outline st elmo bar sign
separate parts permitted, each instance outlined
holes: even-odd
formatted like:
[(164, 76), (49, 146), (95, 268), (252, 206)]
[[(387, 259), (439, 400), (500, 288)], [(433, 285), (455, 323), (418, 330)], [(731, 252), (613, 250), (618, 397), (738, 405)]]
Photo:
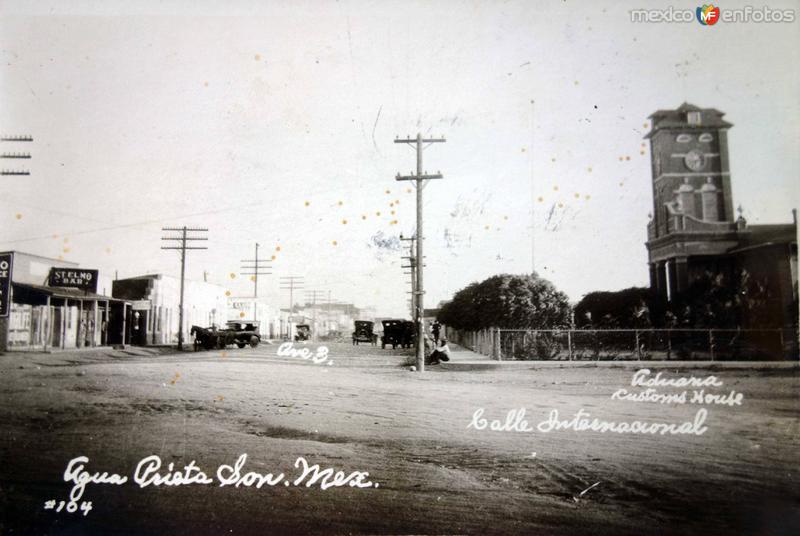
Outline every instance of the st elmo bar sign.
[(98, 275), (98, 270), (79, 269), (71, 268), (57, 268), (51, 268), (49, 276), (49, 287), (66, 287), (77, 288), (86, 291), (96, 292)]

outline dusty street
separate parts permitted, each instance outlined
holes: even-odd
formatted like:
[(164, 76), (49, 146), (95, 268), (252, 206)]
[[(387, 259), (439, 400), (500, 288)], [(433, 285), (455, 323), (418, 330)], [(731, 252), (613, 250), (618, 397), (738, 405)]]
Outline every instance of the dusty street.
[[(422, 376), (401, 367), (410, 351), (330, 343), (328, 360), (320, 365), (302, 357), (277, 356), (278, 345), (167, 356), (0, 355), (3, 435), (0, 444), (0, 504), (4, 534), (79, 534), (92, 529), (99, 533), (186, 534), (366, 533), (393, 534), (513, 533), (536, 534), (749, 533), (796, 534), (800, 523), (800, 487), (797, 482), (800, 386), (797, 370), (661, 370), (664, 378), (716, 376), (723, 385), (704, 390), (726, 396), (732, 389), (744, 396), (741, 405), (614, 401), (610, 396), (620, 388), (636, 391), (630, 380), (637, 369), (520, 367), (482, 371), (442, 370), (435, 367)], [(670, 423), (692, 421), (700, 408), (708, 409), (702, 436), (535, 429), (555, 409), (565, 421), (581, 409), (604, 421)], [(93, 503), (88, 514), (45, 508), (47, 500), (67, 501), (73, 485), (63, 481), (68, 461), (86, 455), (86, 471), (128, 476), (125, 485), (88, 483), (80, 500)], [(191, 462), (215, 482), (141, 487), (132, 478), (139, 461), (153, 454), (179, 472)], [(295, 467), (298, 457), (345, 474), (368, 472), (369, 487), (293, 484), (303, 471)], [(286, 474), (275, 486), (220, 486), (216, 470), (222, 465), (234, 466), (242, 454), (248, 455), (240, 473)], [(533, 432), (477, 430), (472, 415), (481, 408), (486, 419), (505, 421), (509, 411), (522, 408)], [(660, 393), (677, 393), (684, 388), (658, 387)]]

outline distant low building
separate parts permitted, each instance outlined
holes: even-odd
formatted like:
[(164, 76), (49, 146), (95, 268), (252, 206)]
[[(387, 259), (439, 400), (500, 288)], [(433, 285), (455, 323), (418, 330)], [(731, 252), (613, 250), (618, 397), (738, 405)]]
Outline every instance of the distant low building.
[(286, 319), (282, 317), (280, 309), (273, 300), (266, 298), (244, 297), (232, 297), (227, 298), (227, 321), (258, 322), (261, 337), (270, 339), (279, 338), (286, 330), (285, 324)]

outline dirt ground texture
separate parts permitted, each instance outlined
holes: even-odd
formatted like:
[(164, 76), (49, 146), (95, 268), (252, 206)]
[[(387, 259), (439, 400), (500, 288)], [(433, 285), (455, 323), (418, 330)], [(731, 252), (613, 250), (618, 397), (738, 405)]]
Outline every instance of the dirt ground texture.
[[(725, 384), (714, 393), (742, 392), (742, 406), (651, 403), (611, 400), (616, 389), (629, 388), (634, 368), (543, 368), (536, 365), (490, 370), (446, 370), (435, 367), (420, 375), (402, 366), (411, 351), (328, 343), (330, 365), (277, 354), (278, 345), (174, 355), (10, 354), (0, 357), (0, 423), (0, 506), (3, 534), (646, 534), (800, 534), (800, 486), (797, 482), (800, 435), (800, 383), (797, 370), (660, 369), (666, 378), (715, 375)], [(212, 485), (153, 486), (89, 484), (82, 499), (93, 501), (89, 515), (44, 509), (45, 500), (66, 500), (71, 487), (62, 478), (68, 460), (87, 455), (89, 470), (132, 475), (138, 462), (153, 453), (179, 470), (191, 460), (212, 478), (220, 464), (232, 465), (246, 452), (245, 472), (298, 474), (293, 464), (300, 455), (311, 463), (344, 471), (366, 471), (377, 487), (266, 486), (261, 489)], [(691, 420), (701, 406), (709, 411), (704, 435), (648, 435), (576, 431), (528, 432), (477, 430), (469, 426), (476, 409), (483, 408), (487, 418), (504, 420), (508, 411), (523, 407), (533, 428), (555, 408), (564, 419), (582, 409), (603, 420), (680, 423)], [(662, 388), (659, 392), (678, 392), (684, 389)]]

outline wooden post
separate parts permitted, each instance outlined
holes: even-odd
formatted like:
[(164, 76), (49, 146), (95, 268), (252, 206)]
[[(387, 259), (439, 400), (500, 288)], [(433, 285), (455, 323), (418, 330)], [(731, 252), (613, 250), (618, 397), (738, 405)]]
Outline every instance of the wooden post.
[(127, 303), (122, 301), (122, 329), (121, 340), (123, 346), (128, 343), (126, 336), (127, 330)]
[(48, 349), (48, 342), (52, 347), (52, 321), (51, 300), (51, 296), (47, 294), (45, 312), (46, 310), (47, 319), (45, 323), (46, 327), (44, 336), (43, 341), (44, 341), (43, 350), (46, 353)]
[(568, 348), (568, 352), (569, 360), (572, 361), (573, 359), (572, 338), (571, 336), (572, 332), (571, 330), (567, 330)]
[(77, 328), (76, 343), (76, 348), (82, 348), (82, 341), (81, 341), (83, 333), (82, 334), (81, 324), (83, 320), (83, 300), (79, 299), (78, 301), (79, 307), (78, 312), (78, 316), (76, 328)]
[(636, 350), (637, 360), (641, 361), (641, 356), (640, 339), (639, 332), (637, 329), (635, 332), (635, 338)]
[(92, 347), (97, 346), (98, 336), (98, 311), (99, 311), (97, 298), (93, 302), (93, 306), (92, 310), (93, 316), (93, 331), (91, 335), (92, 337)]
[(715, 356), (714, 355), (714, 345), (713, 330), (709, 329), (709, 347), (711, 360), (714, 361)]
[(670, 336), (671, 330), (667, 329), (667, 360), (671, 359), (671, 338)]

